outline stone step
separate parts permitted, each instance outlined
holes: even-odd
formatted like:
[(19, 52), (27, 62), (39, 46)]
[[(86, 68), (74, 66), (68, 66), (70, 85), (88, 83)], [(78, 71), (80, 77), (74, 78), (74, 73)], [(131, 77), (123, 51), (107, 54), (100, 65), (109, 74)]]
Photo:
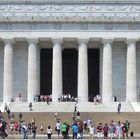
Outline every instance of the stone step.
[[(33, 104), (33, 112), (72, 112), (74, 111), (75, 103), (73, 102), (65, 102), (55, 103), (51, 103), (48, 106), (46, 102), (36, 102), (34, 103)], [(117, 112), (117, 110), (118, 102), (99, 103), (98, 103), (85, 102), (81, 103), (78, 103), (77, 106), (77, 110), (79, 110), (81, 112)], [(17, 102), (13, 102), (11, 103), (10, 104), (10, 110), (13, 112), (28, 112), (29, 110), (29, 103), (27, 102), (21, 102), (15, 103)], [(126, 102), (121, 102), (122, 106), (121, 108), (121, 112), (132, 112), (140, 110), (138, 109), (134, 109), (135, 105), (134, 103), (132, 106), (132, 103)]]

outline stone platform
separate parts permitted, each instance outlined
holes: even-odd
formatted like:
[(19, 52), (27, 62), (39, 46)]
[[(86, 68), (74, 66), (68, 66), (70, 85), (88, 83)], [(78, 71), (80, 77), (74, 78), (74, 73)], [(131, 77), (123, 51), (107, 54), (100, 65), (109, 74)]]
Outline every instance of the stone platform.
[[(33, 104), (33, 108), (32, 112), (73, 112), (74, 110), (75, 104), (76, 104), (77, 108), (80, 112), (117, 112), (117, 110), (118, 102), (113, 102), (97, 103), (85, 102), (77, 103), (77, 105), (75, 102), (68, 102), (50, 103), (49, 105), (45, 102), (34, 102)], [(11, 111), (14, 112), (29, 112), (29, 102), (10, 102), (12, 103), (8, 103), (8, 105)], [(121, 102), (122, 107), (121, 108), (121, 112), (140, 112), (140, 103), (138, 102)], [(3, 111), (4, 111), (4, 107), (5, 103), (1, 103), (0, 106), (0, 110)]]

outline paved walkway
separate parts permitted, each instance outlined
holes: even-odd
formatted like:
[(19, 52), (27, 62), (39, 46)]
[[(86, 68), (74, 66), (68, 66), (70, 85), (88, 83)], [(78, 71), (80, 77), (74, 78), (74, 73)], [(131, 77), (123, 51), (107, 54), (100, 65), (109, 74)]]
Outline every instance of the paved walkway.
[[(7, 139), (23, 139), (23, 136), (22, 135), (9, 135)], [(47, 139), (47, 135), (46, 134), (39, 134), (37, 135), (36, 139)], [(137, 139), (140, 140), (140, 134), (135, 134), (134, 137), (130, 137), (128, 139)], [(58, 136), (55, 134), (52, 135), (52, 139), (63, 139), (62, 136), (61, 136), (58, 138)], [(88, 134), (87, 134), (84, 135), (83, 139), (90, 139)], [(96, 139), (99, 140), (99, 139), (97, 139), (96, 135), (95, 135), (94, 140)], [(28, 138), (31, 139), (31, 135), (30, 134)], [(70, 139), (72, 139), (72, 135), (70, 135)], [(100, 139), (101, 140), (101, 139)]]

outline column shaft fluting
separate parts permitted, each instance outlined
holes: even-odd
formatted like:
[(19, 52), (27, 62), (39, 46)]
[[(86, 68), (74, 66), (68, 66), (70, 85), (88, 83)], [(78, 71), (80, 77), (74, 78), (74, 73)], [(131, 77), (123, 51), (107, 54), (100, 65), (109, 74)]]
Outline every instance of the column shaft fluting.
[(136, 40), (128, 40), (127, 43), (128, 47), (127, 45), (127, 62), (126, 77), (126, 101), (137, 101), (137, 89), (136, 74), (136, 44), (135, 46)]
[(38, 80), (37, 65), (37, 40), (35, 39), (30, 39), (32, 40), (28, 40), (29, 45), (28, 48), (28, 94), (27, 101), (29, 102), (33, 102), (34, 98), (34, 94), (35, 95), (39, 93), (38, 88)]
[(84, 39), (83, 40), (79, 40), (79, 44), (78, 57), (78, 102), (88, 102), (88, 62), (87, 58), (88, 60), (87, 55), (87, 46), (88, 40)]
[(13, 87), (13, 80), (12, 82), (13, 78), (12, 69), (13, 53), (13, 45), (12, 47), (13, 40), (11, 40), (7, 39), (9, 40), (4, 40), (5, 45), (4, 48), (4, 83), (3, 87), (4, 85), (3, 92), (3, 101), (6, 102), (10, 102), (12, 97)]
[(102, 98), (103, 102), (105, 102), (112, 101), (112, 96), (113, 98), (112, 93), (113, 95), (112, 90), (112, 48), (111, 43), (112, 45), (112, 40), (103, 40), (103, 72), (102, 79), (103, 77), (102, 84)]
[(61, 45), (62, 41), (61, 39), (54, 39), (52, 40), (53, 44), (53, 68), (51, 69), (53, 69), (52, 73), (53, 71), (52, 76), (52, 101), (54, 102), (58, 102), (58, 98), (61, 96), (63, 91), (62, 90), (62, 49)]

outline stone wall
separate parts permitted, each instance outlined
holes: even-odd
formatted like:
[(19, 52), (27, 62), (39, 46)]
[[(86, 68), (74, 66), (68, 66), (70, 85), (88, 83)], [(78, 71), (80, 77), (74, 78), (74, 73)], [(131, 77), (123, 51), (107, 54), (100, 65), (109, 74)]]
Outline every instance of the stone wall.
[(17, 97), (19, 92), (23, 93), (22, 94), (23, 101), (25, 101), (27, 98), (27, 76), (28, 60), (28, 50), (27, 43), (23, 42), (17, 42), (14, 44), (13, 61), (13, 98)]
[(4, 43), (0, 42), (0, 102), (3, 101), (3, 72), (4, 68), (3, 70), (4, 66), (3, 68), (4, 64), (4, 60), (3, 62), (4, 56), (4, 49), (3, 44)]
[(140, 94), (140, 43), (137, 43), (136, 53), (136, 57), (137, 69), (137, 92), (139, 96)]
[(112, 55), (112, 78), (113, 92), (113, 96), (116, 96), (118, 100), (123, 101), (125, 101), (126, 89), (126, 61), (127, 49), (126, 44), (123, 43), (125, 42), (115, 42), (114, 44), (113, 42)]

